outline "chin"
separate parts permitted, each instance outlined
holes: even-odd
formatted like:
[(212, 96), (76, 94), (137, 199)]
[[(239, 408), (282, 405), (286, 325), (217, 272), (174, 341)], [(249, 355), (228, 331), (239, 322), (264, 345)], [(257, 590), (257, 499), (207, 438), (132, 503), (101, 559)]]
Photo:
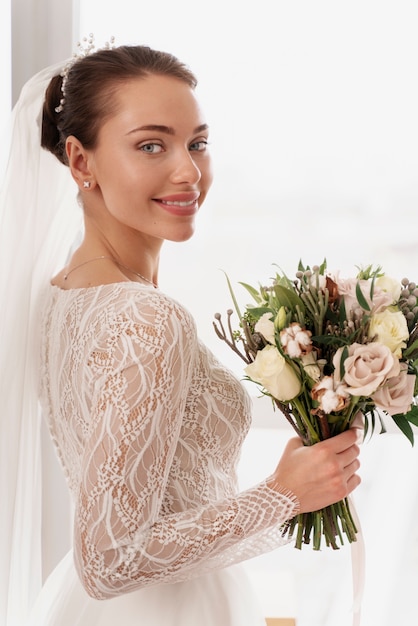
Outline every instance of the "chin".
[(196, 226), (192, 225), (177, 232), (172, 234), (168, 239), (174, 242), (184, 242), (189, 240), (194, 234), (195, 230), (195, 227)]

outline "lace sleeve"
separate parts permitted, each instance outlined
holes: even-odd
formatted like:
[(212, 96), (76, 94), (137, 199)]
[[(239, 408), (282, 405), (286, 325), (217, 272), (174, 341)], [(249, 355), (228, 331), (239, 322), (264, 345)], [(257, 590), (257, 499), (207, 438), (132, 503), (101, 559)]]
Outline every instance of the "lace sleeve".
[(93, 386), (90, 424), (86, 436), (75, 516), (75, 559), (78, 572), (88, 593), (97, 598), (106, 598), (151, 584), (184, 580), (208, 570), (237, 562), (260, 552), (258, 537), (264, 535), (262, 552), (281, 543), (281, 525), (296, 513), (296, 502), (290, 495), (280, 495), (263, 483), (232, 498), (225, 498), (176, 513), (165, 514), (162, 506), (170, 470), (175, 454), (197, 350), (197, 340), (193, 323), (185, 318), (180, 310), (175, 310), (159, 324), (155, 311), (141, 311), (141, 321), (121, 318), (90, 353), (88, 366), (90, 374), (89, 386)]

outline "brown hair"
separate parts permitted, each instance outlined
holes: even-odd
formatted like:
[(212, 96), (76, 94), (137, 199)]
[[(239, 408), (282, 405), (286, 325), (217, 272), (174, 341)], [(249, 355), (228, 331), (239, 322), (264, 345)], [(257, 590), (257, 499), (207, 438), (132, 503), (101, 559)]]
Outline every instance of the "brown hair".
[(189, 68), (172, 55), (143, 46), (122, 46), (112, 49), (104, 49), (76, 60), (69, 70), (65, 86), (65, 101), (61, 112), (56, 111), (62, 97), (62, 76), (58, 75), (52, 78), (46, 91), (43, 111), (41, 145), (55, 155), (62, 163), (67, 164), (65, 142), (68, 136), (73, 135), (87, 148), (93, 148), (96, 143), (99, 130), (104, 121), (110, 117), (115, 109), (115, 101), (112, 96), (121, 84), (130, 79), (141, 78), (154, 74), (170, 76), (181, 80), (194, 89), (197, 83), (196, 78)]

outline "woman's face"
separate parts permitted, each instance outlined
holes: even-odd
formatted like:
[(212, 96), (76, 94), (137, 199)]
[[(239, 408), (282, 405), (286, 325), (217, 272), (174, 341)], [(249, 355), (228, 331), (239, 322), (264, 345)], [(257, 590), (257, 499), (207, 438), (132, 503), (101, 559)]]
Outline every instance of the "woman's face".
[(212, 181), (211, 163), (207, 147), (208, 129), (192, 89), (182, 81), (171, 77), (152, 75), (145, 78), (130, 80), (120, 86), (114, 96), (117, 102), (116, 114), (104, 123), (99, 132), (97, 147), (90, 154), (91, 169), (95, 182), (94, 197), (101, 211), (112, 216), (113, 226), (141, 233), (147, 236), (174, 241), (184, 241), (193, 234), (196, 215), (206, 196)]

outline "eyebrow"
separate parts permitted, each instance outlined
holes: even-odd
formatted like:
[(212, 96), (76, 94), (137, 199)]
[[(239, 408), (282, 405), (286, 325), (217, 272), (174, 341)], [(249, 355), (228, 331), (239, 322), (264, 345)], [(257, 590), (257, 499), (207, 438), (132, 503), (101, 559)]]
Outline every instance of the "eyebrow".
[[(175, 135), (175, 131), (174, 128), (168, 126), (155, 124), (147, 124), (149, 125), (144, 125), (133, 129), (127, 133), (129, 135), (139, 131), (152, 131), (161, 132), (170, 135)], [(194, 129), (193, 134), (194, 134), (208, 130), (208, 124), (202, 124)]]

